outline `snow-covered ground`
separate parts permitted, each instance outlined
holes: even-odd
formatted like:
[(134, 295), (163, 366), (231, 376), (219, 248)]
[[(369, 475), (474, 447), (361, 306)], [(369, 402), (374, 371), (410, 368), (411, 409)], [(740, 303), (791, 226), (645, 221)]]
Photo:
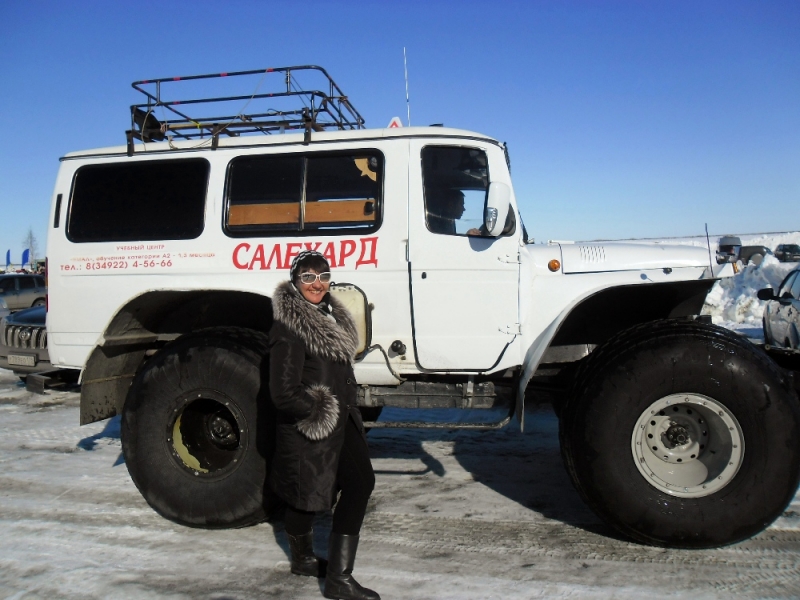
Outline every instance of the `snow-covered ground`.
[[(716, 550), (691, 551), (650, 548), (619, 539), (586, 508), (571, 485), (560, 459), (557, 420), (551, 410), (539, 407), (526, 417), (528, 432), (520, 434), (515, 422), (498, 432), (373, 430), (369, 436), (377, 482), (363, 531), (355, 576), (388, 599), (537, 598), (800, 598), (800, 494), (780, 518), (763, 533), (743, 543)], [(145, 502), (129, 478), (121, 453), (118, 419), (79, 427), (79, 397), (76, 392), (50, 391), (44, 395), (29, 394), (11, 372), (0, 370), (0, 599), (64, 598), (179, 599), (321, 598), (318, 581), (289, 574), (287, 541), (280, 521), (237, 530), (207, 531), (178, 526), (159, 517)], [(762, 309), (754, 291), (768, 284), (777, 285), (791, 266), (768, 261), (714, 287), (704, 310), (716, 321), (757, 338)], [(426, 417), (446, 420), (502, 418), (497, 412), (427, 411)], [(322, 553), (330, 524), (325, 515), (316, 524), (316, 544)], [(386, 410), (386, 418), (398, 418), (398, 411)]]
[[(374, 430), (368, 434), (377, 482), (363, 531), (356, 571), (359, 581), (379, 591), (385, 599), (542, 598), (800, 598), (800, 496), (767, 531), (746, 542), (717, 550), (689, 551), (651, 548), (620, 540), (582, 504), (561, 464), (556, 418), (550, 410), (540, 409), (528, 414), (529, 431), (521, 435), (514, 423), (499, 432)], [(162, 519), (147, 505), (129, 478), (120, 452), (119, 419), (78, 427), (78, 393), (51, 391), (42, 396), (27, 393), (10, 371), (0, 371), (0, 599), (49, 599), (190, 599), (321, 598), (318, 581), (289, 574), (287, 541), (280, 521), (237, 530), (209, 531), (186, 528)], [(323, 552), (330, 523), (324, 515), (316, 524), (316, 545)], [(460, 411), (437, 411), (435, 416), (449, 420), (471, 417)]]

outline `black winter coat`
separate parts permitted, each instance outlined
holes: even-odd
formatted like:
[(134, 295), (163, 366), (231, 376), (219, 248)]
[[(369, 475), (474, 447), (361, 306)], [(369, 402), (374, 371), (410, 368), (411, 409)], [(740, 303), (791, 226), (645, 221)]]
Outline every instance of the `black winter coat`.
[(363, 434), (363, 425), (356, 404), (357, 390), (352, 363), (358, 343), (357, 329), (350, 313), (338, 300), (328, 296), (333, 319), (317, 306), (305, 300), (290, 281), (278, 286), (273, 297), (274, 323), (270, 332), (270, 390), (272, 401), (277, 409), (277, 428), (276, 447), (269, 480), (272, 490), (294, 508), (311, 512), (331, 509), (336, 489), (336, 474), (348, 415), (352, 416)]

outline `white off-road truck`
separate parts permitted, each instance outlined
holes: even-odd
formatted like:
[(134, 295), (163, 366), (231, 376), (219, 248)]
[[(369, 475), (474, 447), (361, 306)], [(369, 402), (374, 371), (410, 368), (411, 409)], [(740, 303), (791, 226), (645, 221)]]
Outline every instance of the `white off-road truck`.
[[(330, 260), (337, 293), (358, 320), (362, 345), (354, 367), (369, 427), (500, 428), (515, 418), (523, 429), (526, 402), (552, 401), (559, 415), (562, 453), (574, 485), (592, 509), (619, 532), (643, 543), (676, 547), (712, 547), (743, 540), (767, 527), (791, 501), (800, 481), (800, 406), (790, 376), (745, 339), (697, 318), (707, 292), (726, 265), (711, 264), (708, 249), (652, 244), (586, 243), (529, 244), (515, 198), (505, 145), (482, 134), (441, 127), (365, 129), (363, 119), (326, 72), (318, 67), (295, 67), (136, 82), (147, 100), (133, 107), (127, 145), (72, 153), (62, 159), (53, 197), (48, 240), (49, 308), (47, 324), (50, 356), (54, 366), (81, 370), (81, 424), (122, 415), (122, 447), (131, 477), (149, 504), (164, 517), (191, 526), (214, 528), (243, 526), (263, 520), (275, 504), (265, 487), (273, 443), (273, 410), (268, 394), (268, 332), (272, 323), (271, 296), (300, 250), (317, 249)], [(373, 418), (386, 406), (413, 408), (509, 409), (505, 420), (479, 423), (384, 422)], [(236, 77), (281, 78), (279, 91), (165, 99), (169, 85), (231, 83)], [(313, 73), (323, 78), (325, 91), (299, 89), (297, 79)], [(219, 105), (248, 109), (220, 118)], [(279, 103), (299, 100), (300, 108), (285, 108)]]

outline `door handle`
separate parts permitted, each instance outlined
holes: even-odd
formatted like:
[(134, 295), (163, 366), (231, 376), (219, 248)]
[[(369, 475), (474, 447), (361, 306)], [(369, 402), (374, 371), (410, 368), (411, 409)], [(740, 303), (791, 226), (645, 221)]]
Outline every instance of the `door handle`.
[(519, 252), (514, 254), (507, 254), (501, 255), (497, 257), (498, 261), (505, 263), (520, 263)]

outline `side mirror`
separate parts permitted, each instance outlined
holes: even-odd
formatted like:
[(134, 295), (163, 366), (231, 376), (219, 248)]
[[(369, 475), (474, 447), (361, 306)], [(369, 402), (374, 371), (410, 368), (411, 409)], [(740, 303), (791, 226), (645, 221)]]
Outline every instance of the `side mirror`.
[(506, 184), (499, 182), (491, 182), (489, 187), (488, 194), (484, 211), (484, 226), (489, 236), (496, 237), (502, 233), (510, 206), (511, 188)]
[(774, 294), (774, 289), (770, 288), (765, 288), (757, 291), (757, 297), (761, 300), (771, 300), (776, 299), (775, 292)]

